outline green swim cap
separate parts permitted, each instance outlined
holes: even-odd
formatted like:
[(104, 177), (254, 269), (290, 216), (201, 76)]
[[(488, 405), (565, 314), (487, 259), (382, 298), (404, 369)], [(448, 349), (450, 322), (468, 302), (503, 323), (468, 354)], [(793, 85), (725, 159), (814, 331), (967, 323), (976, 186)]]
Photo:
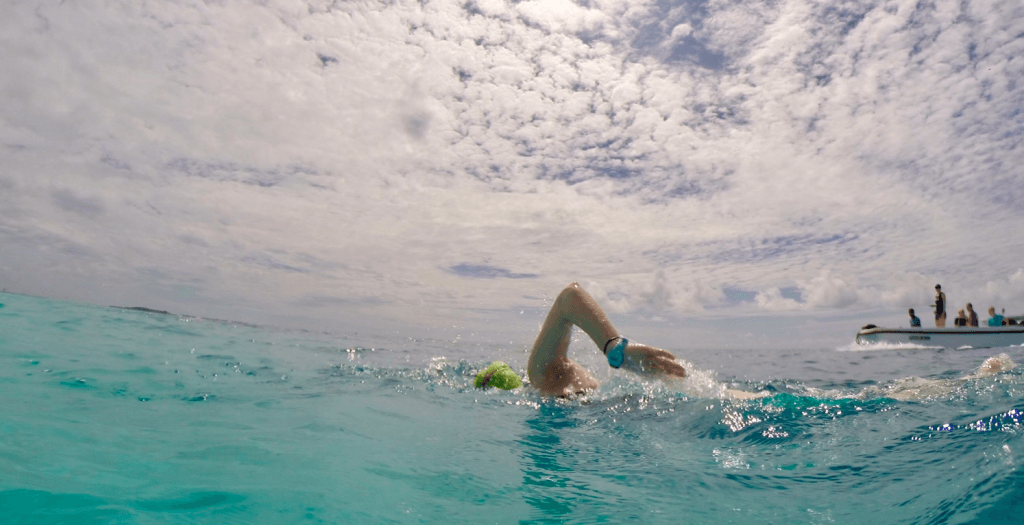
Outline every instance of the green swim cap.
[(482, 388), (486, 386), (492, 386), (507, 390), (511, 390), (522, 386), (522, 382), (519, 377), (511, 368), (508, 364), (500, 361), (495, 361), (477, 375), (474, 384), (476, 388)]

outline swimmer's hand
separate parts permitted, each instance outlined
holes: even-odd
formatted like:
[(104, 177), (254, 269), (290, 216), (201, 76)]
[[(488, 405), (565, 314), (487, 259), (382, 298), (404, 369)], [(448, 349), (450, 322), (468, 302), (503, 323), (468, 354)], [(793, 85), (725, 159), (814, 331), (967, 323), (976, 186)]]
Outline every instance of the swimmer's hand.
[(673, 354), (667, 351), (641, 344), (631, 342), (624, 351), (624, 361), (620, 368), (645, 376), (666, 376), (674, 378), (686, 378), (686, 371)]

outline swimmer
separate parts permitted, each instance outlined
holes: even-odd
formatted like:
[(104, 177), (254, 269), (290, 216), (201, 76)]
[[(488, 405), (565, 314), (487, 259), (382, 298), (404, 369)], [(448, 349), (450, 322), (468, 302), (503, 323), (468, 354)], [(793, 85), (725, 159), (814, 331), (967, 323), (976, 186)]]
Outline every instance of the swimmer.
[[(574, 281), (564, 288), (555, 300), (543, 324), (529, 356), (527, 371), (531, 384), (544, 395), (567, 396), (584, 393), (599, 386), (599, 382), (581, 365), (567, 356), (572, 328), (575, 325), (582, 329), (605, 355), (613, 368), (621, 368), (645, 377), (664, 379), (684, 379), (688, 373), (673, 354), (667, 351), (630, 341), (620, 335), (593, 297)], [(730, 395), (739, 398), (761, 397), (761, 394), (729, 390)]]
[(966, 381), (982, 379), (1013, 370), (1017, 365), (1005, 352), (986, 359), (972, 374), (964, 375), (957, 379), (931, 379), (916, 377), (908, 377), (899, 379), (884, 387), (870, 386), (855, 397), (866, 399), (880, 396), (905, 401), (914, 401), (950, 395), (963, 385)]
[(1016, 367), (1016, 363), (1005, 353), (1000, 354), (986, 359), (974, 374), (964, 376), (962, 379), (975, 379), (982, 378), (1010, 371)]

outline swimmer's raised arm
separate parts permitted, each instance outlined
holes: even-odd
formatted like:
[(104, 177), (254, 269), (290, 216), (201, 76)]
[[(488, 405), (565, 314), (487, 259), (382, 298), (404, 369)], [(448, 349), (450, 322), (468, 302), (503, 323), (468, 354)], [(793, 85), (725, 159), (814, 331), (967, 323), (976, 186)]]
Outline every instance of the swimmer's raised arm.
[[(596, 301), (576, 282), (567, 285), (555, 300), (533, 346), (528, 362), (527, 373), (532, 385), (543, 393), (553, 395), (569, 395), (598, 387), (599, 383), (585, 368), (567, 356), (567, 352), (573, 325), (580, 327), (605, 354), (616, 349), (623, 340)], [(630, 342), (623, 347), (621, 367), (636, 373), (651, 376), (685, 377), (685, 370), (670, 352), (640, 344)]]

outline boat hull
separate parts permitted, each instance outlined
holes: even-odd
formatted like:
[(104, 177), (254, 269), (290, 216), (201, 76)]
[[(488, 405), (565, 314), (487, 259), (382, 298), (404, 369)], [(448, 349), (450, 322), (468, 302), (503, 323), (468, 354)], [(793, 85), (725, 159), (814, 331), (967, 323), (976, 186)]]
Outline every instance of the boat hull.
[(1024, 326), (1005, 326), (1001, 327), (953, 328), (888, 328), (876, 327), (863, 329), (856, 334), (857, 344), (874, 344), (883, 343), (916, 345), (932, 347), (955, 348), (967, 347), (984, 348), (1024, 345)]

